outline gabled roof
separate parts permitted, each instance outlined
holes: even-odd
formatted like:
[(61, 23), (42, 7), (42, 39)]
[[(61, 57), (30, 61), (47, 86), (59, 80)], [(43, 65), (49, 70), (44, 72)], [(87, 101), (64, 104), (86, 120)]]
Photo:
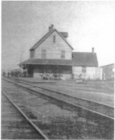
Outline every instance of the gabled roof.
[(66, 42), (69, 47), (73, 50), (72, 46), (71, 46), (63, 36), (64, 35), (60, 35), (62, 34), (60, 33), (55, 29), (53, 29), (53, 30), (47, 33), (34, 45), (30, 50), (30, 51), (35, 49), (47, 39), (53, 32), (57, 32), (60, 37)]
[(73, 61), (73, 65), (78, 66), (83, 66), (96, 67), (98, 66), (97, 56), (96, 53), (82, 52), (74, 52), (72, 53)]

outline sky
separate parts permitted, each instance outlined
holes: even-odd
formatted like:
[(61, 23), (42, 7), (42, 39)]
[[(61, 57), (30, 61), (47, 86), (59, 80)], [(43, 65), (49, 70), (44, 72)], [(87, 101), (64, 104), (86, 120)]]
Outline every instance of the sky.
[(68, 32), (69, 37), (67, 39), (69, 43), (74, 49), (74, 51), (81, 52), (91, 52), (91, 48), (94, 47), (97, 54), (99, 65), (100, 66), (112, 63), (114, 63), (115, 57), (115, 1), (83, 1), (54, 1), (3, 1), (2, 4), (2, 69), (7, 70), (18, 68), (18, 64), (23, 61), (29, 58), (29, 49), (44, 35), (48, 32), (48, 27), (52, 24), (54, 24), (54, 28), (59, 31), (63, 31)]

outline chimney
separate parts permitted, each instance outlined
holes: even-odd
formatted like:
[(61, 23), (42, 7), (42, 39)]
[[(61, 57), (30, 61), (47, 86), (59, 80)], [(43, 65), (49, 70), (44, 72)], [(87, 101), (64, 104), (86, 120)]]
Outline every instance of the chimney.
[(53, 29), (54, 25), (52, 23), (50, 27), (49, 25), (49, 32), (53, 31)]
[(94, 53), (94, 47), (92, 47), (92, 53)]

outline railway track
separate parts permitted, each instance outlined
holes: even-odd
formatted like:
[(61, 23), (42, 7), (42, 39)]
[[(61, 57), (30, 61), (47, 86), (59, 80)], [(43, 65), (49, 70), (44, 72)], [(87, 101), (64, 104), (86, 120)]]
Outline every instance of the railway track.
[[(44, 133), (32, 122), (20, 108), (11, 100), (5, 92), (2, 92), (3, 100), (3, 102), (2, 107), (5, 108), (5, 112), (2, 113), (2, 139), (20, 139), (18, 138), (25, 139), (43, 139), (48, 140), (48, 139)], [(8, 124), (10, 124), (10, 128), (8, 128)], [(4, 117), (7, 117), (7, 119), (4, 119)], [(11, 120), (14, 119), (15, 121)], [(9, 110), (7, 109), (8, 107), (9, 109)], [(14, 126), (16, 127), (13, 127)]]
[[(63, 83), (62, 85), (66, 87), (68, 86), (74, 88), (78, 87), (76, 88), (79, 90), (92, 91), (96, 90), (94, 91), (96, 92), (100, 92), (101, 95), (101, 93), (104, 94), (102, 93), (107, 94), (111, 94), (109, 95), (114, 94), (112, 93), (115, 92), (110, 89), (106, 89), (108, 88), (104, 89), (105, 88), (99, 89), (95, 87), (92, 87), (92, 88), (88, 85), (86, 83), (82, 84), (78, 83), (80, 84), (72, 85)], [(83, 86), (84, 84), (84, 88)], [(61, 86), (61, 83), (60, 84)], [(88, 84), (89, 84), (89, 83), (88, 82)], [(104, 88), (104, 85), (103, 86)]]
[[(14, 81), (18, 83), (17, 88), (13, 89), (12, 87), (7, 89), (9, 97), (10, 95), (16, 103), (19, 102), (19, 106), (24, 108), (25, 106), (25, 111), (28, 115), (28, 106), (30, 106), (30, 108), (29, 108), (31, 113), (33, 112), (34, 108), (37, 108), (35, 112), (39, 113), (38, 116), (34, 115), (30, 116), (34, 118), (34, 124), (39, 124), (44, 132), (44, 130), (46, 135), (47, 133), (48, 138), (55, 139), (60, 139), (58, 138), (65, 139), (69, 139), (67, 138), (73, 139), (77, 138), (98, 139), (104, 139), (104, 138), (108, 139), (112, 139), (113, 137), (113, 130), (114, 120), (110, 117), (105, 116), (101, 114), (90, 111), (70, 103), (69, 104), (67, 100), (65, 97), (64, 101), (59, 98), (61, 98), (60, 94), (58, 97), (56, 94), (56, 98), (54, 98), (55, 96), (48, 96), (49, 94), (47, 90), (47, 96), (45, 91), (45, 93), (44, 94), (44, 90), (40, 89), (36, 93), (35, 88), (31, 87), (28, 83), (26, 84), (19, 83), (18, 81)], [(45, 116), (49, 115), (53, 118), (51, 120), (47, 119), (45, 119), (44, 115), (44, 105), (45, 107), (45, 112), (46, 110)], [(65, 108), (68, 108), (68, 106), (71, 113), (69, 113), (69, 119), (67, 119), (68, 114)], [(42, 113), (42, 119), (40, 122), (36, 121), (37, 116), (39, 118)], [(60, 106), (62, 109), (61, 114), (58, 112), (60, 112), (58, 108), (53, 105), (56, 104), (56, 106)], [(72, 120), (70, 120), (70, 114), (73, 114), (72, 110), (75, 110), (74, 115), (76, 116), (72, 116)], [(24, 89), (28, 93), (20, 93), (20, 89)], [(61, 115), (60, 117), (54, 117), (56, 113)], [(66, 114), (66, 117), (62, 117), (62, 114)], [(37, 98), (39, 98), (39, 99), (36, 103)], [(12, 81), (10, 80), (9, 80), (10, 84)], [(42, 112), (39, 112), (41, 110), (42, 108)], [(52, 108), (53, 108), (53, 112), (52, 113)], [(15, 83), (13, 82), (13, 83), (11, 85)], [(53, 93), (52, 95), (55, 93), (51, 92)], [(25, 98), (25, 100), (22, 99)], [(31, 109), (30, 109), (32, 107), (34, 107)], [(33, 88), (34, 90), (31, 89)], [(47, 102), (45, 101), (48, 100)]]
[[(114, 119), (114, 106), (108, 105), (109, 104), (104, 104), (97, 102), (81, 98), (74, 97), (67, 95), (63, 94), (65, 93), (54, 91), (54, 90), (39, 86), (33, 85), (35, 84), (29, 84), (31, 83), (18, 79), (17, 78), (15, 82), (15, 79), (13, 79), (9, 82), (14, 82), (19, 86), (25, 88), (26, 90), (30, 90), (34, 92), (37, 92), (37, 89), (39, 93), (44, 94), (47, 96), (51, 97), (64, 102), (71, 105), (76, 107), (76, 106), (91, 112), (97, 114), (104, 116), (111, 119)], [(40, 90), (39, 92), (39, 89), (42, 89), (42, 91)]]
[[(91, 84), (86, 82), (80, 83), (78, 82), (75, 84), (76, 83), (70, 84), (62, 82), (58, 82), (58, 85), (64, 86), (67, 87), (76, 88), (77, 86), (77, 90), (93, 91), (95, 90), (95, 92), (98, 92), (106, 94), (113, 94), (114, 90), (115, 89), (111, 89), (109, 86), (107, 89), (107, 86), (105, 90), (104, 87), (105, 86), (104, 83), (100, 82), (102, 87), (102, 89), (94, 87), (94, 84), (92, 88), (89, 84)], [(22, 80), (29, 83), (34, 84), (41, 84), (46, 83), (50, 84), (48, 83), (55, 85), (57, 84), (56, 80), (55, 83), (54, 81), (50, 81), (46, 82), (47, 81), (43, 82), (45, 81), (38, 81), (40, 82), (34, 81), (30, 81), (22, 79), (20, 80)], [(111, 83), (110, 81), (109, 83)]]

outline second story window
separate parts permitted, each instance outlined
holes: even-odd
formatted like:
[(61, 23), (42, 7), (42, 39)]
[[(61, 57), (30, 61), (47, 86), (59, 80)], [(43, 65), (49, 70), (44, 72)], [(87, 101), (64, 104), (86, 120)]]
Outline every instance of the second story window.
[(54, 34), (53, 39), (53, 43), (57, 42), (56, 41), (56, 36)]
[(46, 50), (44, 48), (42, 51), (42, 58), (46, 58)]
[(61, 52), (61, 58), (64, 59), (65, 59), (65, 51), (63, 49)]
[(34, 58), (34, 51), (32, 49), (30, 52), (30, 58)]

